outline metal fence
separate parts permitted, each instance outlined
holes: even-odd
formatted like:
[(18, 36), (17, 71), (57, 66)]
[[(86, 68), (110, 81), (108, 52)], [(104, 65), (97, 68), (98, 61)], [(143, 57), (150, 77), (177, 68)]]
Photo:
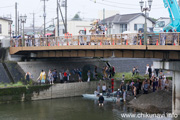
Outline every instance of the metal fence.
[(144, 34), (121, 34), (103, 35), (87, 35), (69, 36), (54, 37), (50, 37), (42, 38), (44, 37), (38, 38), (29, 38), (22, 40), (22, 38), (14, 38), (10, 40), (10, 43), (11, 47), (25, 47), (52, 46), (65, 46), (88, 45), (173, 45), (180, 46), (179, 33), (148, 33), (147, 36), (147, 41), (144, 40)]

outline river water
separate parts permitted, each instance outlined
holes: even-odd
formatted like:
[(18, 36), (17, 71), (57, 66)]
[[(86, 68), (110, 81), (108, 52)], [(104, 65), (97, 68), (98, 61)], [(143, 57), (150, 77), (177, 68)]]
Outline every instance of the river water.
[[(156, 120), (154, 119), (144, 119), (146, 118), (141, 119), (133, 118), (134, 119), (126, 118), (122, 118), (121, 115), (123, 113), (137, 113), (141, 112), (137, 110), (136, 109), (127, 107), (127, 105), (120, 103), (106, 103), (105, 102), (104, 107), (99, 107), (97, 101), (81, 98), (83, 97), (73, 97), (71, 98), (54, 99), (50, 100), (33, 101), (21, 103), (13, 103), (0, 105), (0, 120), (137, 120)], [(163, 118), (161, 119), (156, 119), (159, 120), (172, 120), (168, 118), (167, 119)]]

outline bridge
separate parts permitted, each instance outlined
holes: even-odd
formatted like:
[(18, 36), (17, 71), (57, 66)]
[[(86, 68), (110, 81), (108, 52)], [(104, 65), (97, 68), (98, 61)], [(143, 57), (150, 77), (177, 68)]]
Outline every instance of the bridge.
[(21, 38), (17, 39), (12, 39), (11, 41), (10, 54), (13, 55), (29, 55), (29, 57), (32, 57), (31, 53), (32, 53), (34, 57), (38, 58), (59, 57), (104, 57), (102, 58), (113, 57), (140, 58), (150, 58), (171, 59), (180, 60), (180, 46), (179, 33), (160, 33), (158, 34), (150, 33), (149, 32), (147, 41), (148, 42), (144, 41), (144, 37), (143, 34), (124, 34), (102, 35), (90, 35), (68, 36), (55, 37), (41, 38), (32, 39), (34, 38), (28, 38), (23, 41)]
[(104, 35), (90, 35), (68, 36), (55, 37), (41, 38), (35, 38), (37, 39), (29, 38), (24, 40), (20, 39), (11, 39), (10, 55), (24, 55), (29, 58), (46, 58), (69, 57), (104, 57), (102, 58), (111, 57), (115, 57), (138, 58), (159, 58), (163, 60), (154, 63), (155, 68), (160, 69), (173, 71), (173, 104), (172, 102), (173, 110), (172, 108), (173, 113), (180, 114), (180, 94), (176, 91), (180, 91), (180, 84), (179, 80), (180, 76), (180, 67), (179, 69), (180, 64), (179, 59), (180, 61), (180, 44), (179, 33), (157, 33), (159, 34), (152, 33), (148, 33), (148, 38), (145, 42), (143, 34), (126, 34)]

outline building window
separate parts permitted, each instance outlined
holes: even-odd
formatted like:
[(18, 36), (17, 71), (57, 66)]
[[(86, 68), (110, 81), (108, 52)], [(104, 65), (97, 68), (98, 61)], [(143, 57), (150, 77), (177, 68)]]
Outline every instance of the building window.
[(0, 23), (0, 35), (2, 32), (2, 25)]
[(134, 30), (136, 31), (140, 29), (140, 28), (144, 28), (144, 24), (134, 24)]
[(127, 31), (127, 24), (120, 24), (120, 32), (123, 33), (125, 31)]

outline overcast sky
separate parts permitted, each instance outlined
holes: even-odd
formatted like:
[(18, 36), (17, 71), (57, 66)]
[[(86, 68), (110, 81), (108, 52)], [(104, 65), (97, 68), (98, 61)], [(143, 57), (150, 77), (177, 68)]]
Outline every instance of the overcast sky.
[[(107, 10), (115, 10), (119, 11), (120, 14), (135, 13), (141, 12), (140, 10), (139, 1), (141, 0), (96, 0), (96, 3), (92, 2), (95, 0), (68, 0), (68, 18), (72, 18), (79, 10), (81, 12), (80, 15), (83, 18), (97, 18), (98, 16), (98, 11), (103, 9), (104, 8)], [(23, 15), (26, 14), (27, 16), (27, 22), (25, 26), (30, 26), (31, 23), (32, 25), (32, 18), (33, 18), (31, 14), (33, 11), (36, 13), (35, 18), (35, 26), (42, 26), (43, 22), (43, 17), (39, 17), (43, 15), (43, 1), (39, 0), (0, 0), (0, 16), (11, 14), (14, 21), (15, 15), (14, 5), (16, 1), (18, 4), (18, 9), (19, 13)], [(161, 17), (168, 17), (169, 15), (168, 10), (164, 8), (163, 0), (153, 0), (152, 10), (150, 12), (150, 17), (158, 18)], [(47, 22), (51, 23), (52, 19), (56, 17), (56, 0), (50, 0), (46, 2), (47, 18)], [(64, 13), (64, 8), (63, 11)]]

